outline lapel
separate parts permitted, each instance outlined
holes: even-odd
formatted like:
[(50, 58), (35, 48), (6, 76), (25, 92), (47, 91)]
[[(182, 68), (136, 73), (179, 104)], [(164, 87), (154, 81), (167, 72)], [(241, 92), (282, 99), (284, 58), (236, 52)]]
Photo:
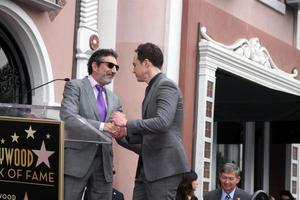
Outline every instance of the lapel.
[(235, 191), (233, 196), (233, 200), (236, 200), (239, 196), (240, 198), (240, 196), (239, 192), (240, 194), (238, 186)]
[(147, 95), (145, 94), (146, 95), (143, 101), (142, 110), (142, 116), (144, 117), (146, 116), (146, 112), (150, 101), (152, 96), (154, 95), (152, 94), (155, 94), (157, 90), (157, 86), (162, 79), (166, 77), (165, 76), (164, 74), (161, 74), (160, 77), (158, 77), (152, 85)]
[(91, 85), (87, 77), (83, 79), (83, 88), (87, 95), (87, 98), (91, 106), (95, 116), (95, 119), (100, 120), (99, 117), (99, 113), (96, 100), (94, 92), (92, 87), (91, 86)]
[(221, 200), (222, 194), (222, 189), (220, 188), (219, 187), (216, 193), (217, 199), (220, 200)]

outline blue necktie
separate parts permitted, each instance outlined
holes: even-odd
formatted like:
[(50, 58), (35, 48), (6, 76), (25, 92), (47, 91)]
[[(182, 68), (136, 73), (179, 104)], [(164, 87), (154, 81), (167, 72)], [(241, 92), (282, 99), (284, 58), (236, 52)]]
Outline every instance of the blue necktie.
[(97, 85), (96, 86), (97, 91), (98, 89), (97, 104), (99, 112), (99, 117), (101, 122), (104, 122), (106, 117), (106, 107), (103, 95), (102, 92), (103, 94), (103, 86)]
[(228, 194), (225, 196), (225, 200), (230, 200), (231, 198), (229, 194)]

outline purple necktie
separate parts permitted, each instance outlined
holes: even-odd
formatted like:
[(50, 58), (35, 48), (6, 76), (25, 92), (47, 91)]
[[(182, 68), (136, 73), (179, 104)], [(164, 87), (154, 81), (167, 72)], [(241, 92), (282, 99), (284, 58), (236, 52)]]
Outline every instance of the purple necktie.
[(97, 91), (98, 89), (97, 104), (99, 112), (99, 115), (100, 121), (104, 122), (106, 117), (106, 107), (103, 95), (103, 86), (97, 85), (96, 86)]

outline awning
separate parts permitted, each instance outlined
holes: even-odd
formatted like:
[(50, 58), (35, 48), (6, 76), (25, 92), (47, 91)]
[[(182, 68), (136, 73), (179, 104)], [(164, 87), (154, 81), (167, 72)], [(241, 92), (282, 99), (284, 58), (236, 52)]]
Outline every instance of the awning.
[(216, 82), (214, 116), (214, 121), (295, 121), (300, 120), (300, 96), (295, 95), (280, 91), (268, 88), (256, 83), (222, 70), (218, 69), (216, 73)]

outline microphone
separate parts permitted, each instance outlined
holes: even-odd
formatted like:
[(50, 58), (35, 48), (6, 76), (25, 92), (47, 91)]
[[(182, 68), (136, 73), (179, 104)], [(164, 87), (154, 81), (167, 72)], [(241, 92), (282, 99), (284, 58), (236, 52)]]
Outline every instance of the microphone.
[(59, 79), (54, 79), (50, 81), (38, 86), (31, 89), (26, 92), (26, 94), (27, 94), (39, 88), (51, 83), (55, 81), (67, 81), (65, 82), (70, 81), (70, 78), (57, 78)]

